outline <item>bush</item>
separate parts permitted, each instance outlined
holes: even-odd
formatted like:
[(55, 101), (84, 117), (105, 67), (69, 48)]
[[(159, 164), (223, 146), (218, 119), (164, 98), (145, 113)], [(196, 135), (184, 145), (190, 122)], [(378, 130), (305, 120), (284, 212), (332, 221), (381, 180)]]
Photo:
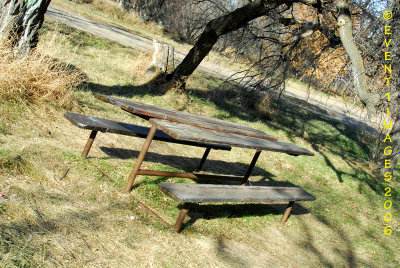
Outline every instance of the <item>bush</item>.
[(66, 107), (71, 105), (72, 101), (72, 95), (73, 88), (79, 84), (82, 80), (78, 72), (73, 70), (67, 65), (42, 54), (37, 50), (33, 52), (28, 56), (24, 57), (15, 57), (12, 50), (6, 41), (0, 41), (0, 98), (11, 102), (20, 103), (42, 103), (47, 102), (59, 107)]

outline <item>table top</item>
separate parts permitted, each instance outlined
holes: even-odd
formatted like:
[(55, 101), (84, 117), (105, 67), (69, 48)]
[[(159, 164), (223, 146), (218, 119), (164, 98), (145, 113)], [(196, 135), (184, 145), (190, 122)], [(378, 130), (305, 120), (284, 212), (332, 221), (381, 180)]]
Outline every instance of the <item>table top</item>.
[(186, 124), (198, 128), (213, 130), (230, 134), (236, 134), (250, 137), (254, 137), (259, 139), (276, 141), (277, 139), (265, 133), (250, 127), (244, 125), (231, 122), (208, 117), (191, 114), (186, 112), (178, 111), (146, 104), (139, 103), (127, 100), (121, 99), (99, 94), (100, 95), (95, 95), (96, 98), (103, 101), (114, 105), (133, 114), (149, 119), (153, 118), (166, 120)]
[(223, 132), (210, 129), (207, 129), (185, 124), (153, 118), (148, 121), (149, 122), (172, 137), (177, 139), (191, 141), (210, 143), (233, 146), (237, 147), (271, 151), (287, 153), (293, 155), (305, 155), (312, 156), (315, 154), (308, 150), (289, 143), (280, 142), (240, 135), (232, 133)]

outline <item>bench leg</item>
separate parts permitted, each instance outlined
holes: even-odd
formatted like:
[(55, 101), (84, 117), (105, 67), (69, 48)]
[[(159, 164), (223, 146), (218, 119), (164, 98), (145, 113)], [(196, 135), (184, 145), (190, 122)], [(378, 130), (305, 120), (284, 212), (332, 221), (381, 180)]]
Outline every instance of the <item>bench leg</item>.
[(186, 216), (188, 212), (189, 208), (189, 203), (184, 203), (180, 213), (174, 226), (174, 230), (179, 233), (181, 229), (181, 227)]
[(256, 150), (256, 152), (252, 160), (252, 161), (249, 166), (244, 177), (241, 185), (245, 185), (248, 180), (248, 179), (250, 176), (261, 153), (261, 150)]
[(208, 156), (211, 149), (210, 147), (207, 147), (205, 152), (204, 153), (200, 163), (196, 171), (200, 171), (202, 168)]
[(136, 161), (132, 171), (129, 176), (128, 181), (126, 185), (125, 190), (127, 192), (131, 191), (132, 186), (139, 170), (144, 159), (147, 153), (151, 143), (153, 139), (157, 129), (155, 125), (153, 125), (150, 130), (146, 139), (144, 143), (141, 151)]
[(283, 215), (281, 219), (281, 223), (284, 224), (289, 216), (293, 207), (294, 203), (294, 201), (290, 201), (288, 204), (287, 208), (285, 210)]
[(98, 131), (94, 130), (92, 130), (86, 144), (82, 153), (82, 157), (87, 158), (87, 156), (91, 148)]

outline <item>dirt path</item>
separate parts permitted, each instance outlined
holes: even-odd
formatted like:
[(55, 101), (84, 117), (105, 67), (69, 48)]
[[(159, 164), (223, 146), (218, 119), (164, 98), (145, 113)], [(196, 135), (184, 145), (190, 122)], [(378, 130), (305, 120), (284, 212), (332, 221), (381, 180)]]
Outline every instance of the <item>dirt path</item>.
[[(153, 51), (153, 41), (149, 39), (133, 34), (127, 31), (114, 26), (108, 25), (91, 20), (79, 15), (63, 9), (57, 6), (50, 5), (46, 14), (46, 17), (56, 20), (75, 28), (110, 40), (135, 49), (146, 51)], [(337, 119), (344, 123), (353, 125), (359, 128), (371, 131), (377, 128), (377, 124), (371, 124), (367, 119), (367, 115), (365, 110), (353, 105), (345, 103), (339, 99), (309, 92), (293, 85), (288, 85), (285, 89), (284, 95), (290, 96), (301, 100), (305, 100), (308, 104), (314, 105), (324, 110), (323, 114), (328, 117)], [(219, 77), (223, 79), (227, 79), (236, 73), (235, 72), (217, 63), (206, 60), (204, 60), (197, 70)], [(179, 62), (185, 57), (186, 53), (176, 50), (175, 59)], [(310, 109), (303, 105), (300, 105), (302, 109)]]

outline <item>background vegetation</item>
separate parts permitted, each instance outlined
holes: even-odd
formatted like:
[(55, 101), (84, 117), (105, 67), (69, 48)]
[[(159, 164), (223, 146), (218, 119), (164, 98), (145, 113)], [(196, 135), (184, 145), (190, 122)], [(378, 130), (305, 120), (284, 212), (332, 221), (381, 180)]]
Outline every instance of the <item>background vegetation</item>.
[[(294, 267), (398, 267), (400, 260), (398, 255), (399, 233), (398, 216), (399, 186), (397, 178), (392, 181), (392, 198), (393, 232), (391, 236), (384, 236), (384, 189), (387, 184), (383, 179), (372, 175), (368, 163), (373, 136), (353, 127), (283, 102), (278, 105), (266, 97), (261, 98), (236, 85), (197, 72), (187, 85), (190, 95), (172, 91), (163, 96), (141, 84), (145, 81), (143, 68), (150, 60), (150, 54), (130, 49), (48, 20), (42, 30), (37, 54), (33, 54), (28, 63), (13, 58), (7, 48), (3, 47), (0, 53), (0, 190), (5, 196), (0, 199), (0, 266), (8, 267), (35, 266), (111, 266), (115, 267), (138, 266), (174, 266), (265, 267), (277, 266)], [(285, 205), (233, 205), (227, 204), (194, 206), (182, 234), (172, 232), (146, 213), (137, 200), (145, 203), (170, 222), (175, 220), (179, 212), (179, 205), (159, 192), (156, 185), (162, 181), (183, 182), (177, 178), (139, 177), (132, 197), (121, 192), (143, 142), (142, 139), (99, 133), (89, 159), (81, 159), (80, 154), (89, 133), (70, 124), (62, 115), (66, 110), (105, 118), (141, 124), (147, 123), (94, 98), (94, 93), (101, 93), (241, 123), (269, 133), (282, 141), (294, 143), (315, 152), (315, 157), (297, 157), (269, 152), (262, 153), (251, 180), (253, 184), (274, 185), (294, 185), (302, 187), (317, 197), (316, 202), (306, 202), (296, 205), (292, 215), (284, 227), (278, 223)], [(145, 163), (146, 167), (176, 171), (190, 171), (196, 167), (203, 153), (203, 149), (154, 142)], [(254, 152), (246, 149), (234, 149), (230, 152), (212, 152), (204, 168), (206, 172), (243, 174)], [(398, 168), (395, 177), (400, 175)]]

